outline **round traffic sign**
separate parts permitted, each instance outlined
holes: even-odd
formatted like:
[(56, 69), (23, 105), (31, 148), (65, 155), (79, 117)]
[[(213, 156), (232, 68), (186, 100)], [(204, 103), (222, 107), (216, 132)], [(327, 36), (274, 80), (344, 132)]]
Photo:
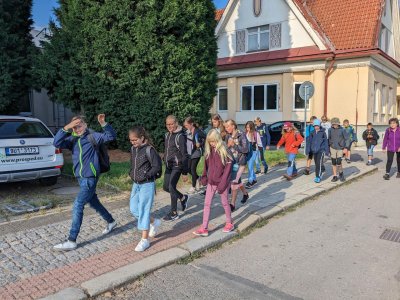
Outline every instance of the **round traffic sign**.
[(302, 83), (299, 89), (299, 93), (300, 97), (304, 100), (308, 100), (314, 95), (315, 87), (314, 89), (314, 84), (308, 81)]

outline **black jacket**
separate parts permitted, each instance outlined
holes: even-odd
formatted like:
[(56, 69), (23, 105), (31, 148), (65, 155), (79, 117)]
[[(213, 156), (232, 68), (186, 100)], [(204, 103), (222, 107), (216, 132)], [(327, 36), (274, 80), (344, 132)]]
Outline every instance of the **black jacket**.
[(314, 131), (307, 137), (306, 148), (306, 153), (307, 155), (311, 153), (315, 154), (324, 152), (324, 153), (328, 155), (329, 153), (329, 148), (328, 141), (326, 136), (325, 129), (321, 128), (318, 132)]
[(151, 182), (155, 181), (155, 177), (157, 173), (161, 166), (159, 165), (159, 161), (156, 151), (152, 146), (150, 152), (150, 157), (151, 161), (150, 162), (146, 154), (146, 149), (148, 146), (147, 144), (137, 148), (133, 147), (131, 149), (131, 165), (130, 176), (132, 180), (136, 183), (140, 184), (148, 182)]
[(166, 164), (167, 168), (181, 168), (183, 176), (188, 174), (188, 158), (187, 143), (187, 139), (186, 135), (181, 126), (180, 126), (172, 133), (168, 132), (165, 136), (165, 143), (164, 160)]
[[(191, 151), (192, 152), (188, 153), (190, 157), (195, 156), (194, 158), (198, 158), (202, 156), (203, 153), (206, 136), (204, 132), (198, 128), (195, 128), (195, 129), (192, 136), (191, 132), (187, 137), (188, 145), (189, 143)], [(197, 147), (197, 143), (199, 143), (201, 147)]]
[(336, 150), (342, 150), (345, 148), (349, 148), (350, 144), (350, 138), (346, 130), (345, 130), (340, 126), (337, 128), (331, 127), (328, 132), (329, 132), (328, 137), (329, 135), (329, 146), (332, 148)]
[(379, 135), (377, 131), (373, 128), (370, 130), (366, 129), (363, 133), (362, 137), (366, 142), (366, 144), (368, 148), (372, 145), (377, 145), (379, 139)]

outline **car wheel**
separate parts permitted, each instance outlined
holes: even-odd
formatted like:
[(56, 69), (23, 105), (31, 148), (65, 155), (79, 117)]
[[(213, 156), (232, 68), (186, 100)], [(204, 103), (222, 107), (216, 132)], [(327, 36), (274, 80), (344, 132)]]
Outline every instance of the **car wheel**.
[(39, 180), (42, 185), (47, 186), (51, 186), (56, 184), (57, 183), (57, 179), (58, 179), (55, 175), (54, 177), (50, 177), (42, 178)]

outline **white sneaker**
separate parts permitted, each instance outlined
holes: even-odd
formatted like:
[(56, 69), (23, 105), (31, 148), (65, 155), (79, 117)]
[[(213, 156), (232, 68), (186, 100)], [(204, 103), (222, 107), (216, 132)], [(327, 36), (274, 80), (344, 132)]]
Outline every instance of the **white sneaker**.
[(117, 222), (115, 221), (111, 223), (108, 223), (106, 227), (102, 233), (104, 234), (108, 234), (109, 233), (117, 226)]
[(135, 251), (138, 252), (142, 252), (146, 250), (146, 249), (150, 247), (150, 243), (149, 243), (148, 239), (141, 239), (137, 246), (136, 245)]
[(54, 246), (53, 249), (57, 251), (68, 251), (75, 250), (77, 248), (77, 244), (78, 243), (67, 240), (66, 242), (61, 243)]
[(157, 235), (159, 227), (161, 224), (161, 220), (159, 219), (155, 219), (153, 223), (151, 225), (150, 223), (149, 237), (155, 237)]
[(188, 192), (188, 194), (192, 194), (196, 193), (196, 189), (197, 188), (191, 187)]

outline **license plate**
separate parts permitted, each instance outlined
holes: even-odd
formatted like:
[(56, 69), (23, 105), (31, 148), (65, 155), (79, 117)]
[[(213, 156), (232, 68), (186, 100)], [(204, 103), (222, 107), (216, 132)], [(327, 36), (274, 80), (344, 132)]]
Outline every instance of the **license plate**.
[(27, 155), (34, 155), (39, 154), (39, 147), (12, 147), (8, 148), (5, 148), (6, 156), (10, 156)]

